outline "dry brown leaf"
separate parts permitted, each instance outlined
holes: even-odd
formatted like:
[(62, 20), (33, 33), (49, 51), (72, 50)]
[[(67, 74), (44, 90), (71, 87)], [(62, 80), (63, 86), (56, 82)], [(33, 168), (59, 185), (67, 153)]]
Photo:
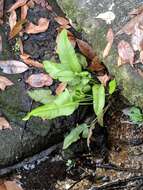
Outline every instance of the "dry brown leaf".
[(86, 42), (82, 40), (78, 39), (76, 39), (76, 41), (81, 52), (81, 53), (91, 60), (96, 56), (96, 55), (92, 47)]
[(143, 64), (143, 49), (140, 53), (140, 60)]
[(15, 60), (0, 60), (0, 67), (3, 71), (3, 73), (9, 74), (13, 74), (22, 73), (26, 71), (26, 69), (27, 71), (29, 67), (27, 65), (22, 62)]
[(3, 22), (2, 18), (3, 20), (3, 14), (4, 4), (4, 0), (0, 0), (0, 24), (4, 23)]
[(20, 7), (24, 6), (27, 2), (29, 0), (17, 0), (11, 7), (8, 11), (9, 12), (13, 11)]
[(118, 56), (117, 63), (118, 66), (120, 66), (124, 64), (124, 63), (121, 58), (122, 57)]
[(25, 20), (27, 16), (28, 11), (28, 7), (29, 8), (27, 4), (26, 4), (22, 6), (21, 9), (21, 20)]
[(135, 16), (141, 14), (143, 11), (143, 5), (140, 6), (134, 9), (130, 12), (129, 11), (128, 15), (133, 16)]
[(51, 86), (53, 82), (53, 79), (47, 74), (41, 73), (37, 73), (39, 74), (33, 74), (27, 78), (29, 79), (26, 80), (26, 84), (27, 83), (32, 87), (38, 87), (36, 88), (47, 86)]
[(119, 42), (118, 47), (118, 53), (121, 58), (123, 61), (123, 62), (130, 63), (132, 66), (134, 62), (134, 52), (132, 48), (129, 43), (123, 40)]
[(70, 25), (61, 25), (61, 26), (57, 28), (57, 30), (68, 29), (72, 28), (71, 27)]
[(23, 28), (23, 24), (27, 23), (26, 22), (26, 20), (21, 20), (19, 21), (18, 21), (12, 30), (9, 35), (9, 39), (11, 39), (17, 35), (18, 33), (19, 35), (19, 33)]
[(9, 21), (10, 29), (12, 31), (15, 25), (16, 25), (17, 17), (15, 9), (13, 12), (12, 10), (9, 17)]
[(135, 51), (139, 50), (140, 52), (142, 48), (143, 36), (143, 30), (139, 28), (139, 24), (136, 24), (134, 28), (134, 33), (132, 34), (131, 41), (132, 46)]
[[(12, 129), (12, 128), (9, 123), (4, 117), (0, 117), (0, 130), (7, 129), (13, 130)], [(6, 190), (7, 190), (7, 189), (6, 188)]]
[(65, 89), (67, 85), (66, 83), (60, 83), (56, 89), (56, 94), (58, 95), (62, 93)]
[(1, 34), (0, 36), (0, 52), (4, 51), (3, 50), (3, 42)]
[(25, 31), (26, 33), (31, 34), (35, 34), (39, 33), (44, 32), (48, 29), (49, 25), (49, 20), (46, 18), (40, 18), (38, 22), (38, 25), (32, 24), (34, 23), (29, 23), (26, 28)]
[(54, 18), (57, 23), (63, 26), (65, 26), (69, 24), (70, 24), (68, 20), (62, 17), (58, 16)]
[(107, 86), (108, 81), (111, 79), (109, 75), (106, 74), (102, 76), (97, 76), (97, 77), (101, 83), (105, 86)]
[(109, 28), (108, 32), (107, 33), (106, 39), (108, 43), (107, 44), (103, 52), (103, 58), (107, 57), (112, 46), (114, 38), (114, 34), (112, 28)]
[(90, 71), (95, 72), (97, 72), (105, 70), (105, 66), (102, 64), (101, 64), (99, 59), (98, 56), (95, 56), (93, 60), (92, 61), (92, 62), (89, 67), (88, 67)]
[(143, 24), (143, 11), (142, 13), (134, 17), (126, 24), (118, 31), (116, 35), (123, 34), (121, 33), (125, 33), (129, 35), (130, 35), (134, 33), (134, 28), (135, 24)]
[(42, 64), (39, 62), (30, 58), (30, 55), (23, 53), (25, 54), (20, 55), (20, 57), (27, 65), (39, 68), (44, 68), (43, 64)]
[(27, 3), (27, 6), (30, 8), (34, 8), (34, 4), (35, 5), (33, 0), (29, 0)]
[(7, 86), (12, 86), (13, 84), (14, 83), (10, 81), (10, 80), (3, 76), (0, 76), (0, 88), (3, 92)]
[(15, 182), (17, 181), (5, 181), (4, 183), (6, 187), (6, 190), (23, 190), (21, 186), (17, 183)]
[(39, 5), (43, 8), (45, 8), (51, 11), (52, 11), (52, 8), (46, 0), (34, 0), (32, 1)]

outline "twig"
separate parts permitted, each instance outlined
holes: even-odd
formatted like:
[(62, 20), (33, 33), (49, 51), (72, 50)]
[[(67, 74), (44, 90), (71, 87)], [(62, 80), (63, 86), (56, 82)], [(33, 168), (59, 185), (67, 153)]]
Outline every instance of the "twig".
[(108, 190), (108, 188), (111, 188), (109, 190), (111, 190), (112, 187), (112, 190), (113, 190), (114, 187), (119, 185), (120, 186), (120, 190), (121, 190), (121, 186), (125, 185), (126, 184), (131, 181), (141, 180), (142, 179), (143, 181), (143, 176), (133, 176), (135, 177), (126, 178), (128, 179), (118, 180), (111, 182), (108, 183), (97, 187), (95, 186), (90, 189), (91, 190)]
[(38, 153), (32, 157), (27, 158), (20, 162), (14, 165), (6, 167), (7, 168), (0, 169), (0, 176), (3, 176), (12, 172), (23, 167), (23, 166), (27, 164), (28, 165), (33, 163), (45, 157), (45, 156), (49, 156), (52, 152), (56, 150), (56, 149), (61, 147), (62, 143), (59, 143), (59, 144), (52, 146), (49, 148), (39, 153)]

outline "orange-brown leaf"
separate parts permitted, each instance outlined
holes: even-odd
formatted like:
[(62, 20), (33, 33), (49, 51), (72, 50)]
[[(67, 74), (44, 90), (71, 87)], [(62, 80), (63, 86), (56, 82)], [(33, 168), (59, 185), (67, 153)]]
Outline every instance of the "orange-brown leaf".
[(76, 41), (81, 52), (81, 53), (91, 60), (95, 57), (96, 54), (95, 53), (92, 47), (86, 42), (82, 40), (78, 39), (76, 39)]
[(54, 18), (57, 23), (63, 26), (64, 24), (64, 26), (69, 24), (69, 21), (66, 19), (62, 17), (58, 16)]
[(10, 80), (3, 76), (0, 76), (0, 88), (2, 91), (5, 90), (6, 87), (8, 86), (12, 86), (13, 84), (14, 83), (10, 81)]
[(140, 6), (134, 9), (130, 12), (129, 13), (128, 15), (133, 16), (135, 16), (141, 14), (143, 11), (143, 5)]
[(9, 12), (10, 12), (17, 9), (17, 8), (21, 7), (26, 4), (28, 0), (17, 0), (11, 7), (8, 11)]
[(12, 30), (9, 35), (9, 39), (10, 39), (14, 38), (18, 33), (19, 35), (19, 33), (23, 28), (23, 24), (27, 23), (26, 22), (26, 20), (21, 20), (19, 21), (18, 21)]
[(108, 32), (107, 33), (106, 39), (108, 43), (107, 44), (103, 52), (103, 58), (107, 57), (112, 46), (114, 38), (114, 34), (112, 28), (109, 28)]
[(121, 58), (123, 61), (123, 62), (130, 63), (132, 65), (134, 61), (134, 52), (132, 48), (129, 43), (123, 40), (119, 42), (118, 47), (118, 53)]
[(90, 71), (95, 72), (97, 72), (105, 70), (105, 66), (102, 64), (101, 64), (99, 59), (98, 56), (95, 56), (93, 60), (92, 61), (92, 62), (89, 67), (88, 67)]
[(34, 23), (29, 23), (26, 28), (25, 31), (26, 33), (31, 34), (35, 34), (39, 33), (44, 32), (48, 29), (49, 25), (49, 20), (46, 18), (40, 18), (38, 22), (38, 25), (32, 24)]
[(56, 89), (56, 94), (58, 95), (62, 93), (65, 89), (67, 85), (66, 83), (60, 83)]
[(0, 117), (0, 130), (7, 129), (8, 129), (12, 130), (12, 128), (9, 123), (4, 117)]
[(20, 55), (20, 57), (27, 65), (39, 68), (44, 68), (43, 64), (42, 64), (39, 62), (30, 58), (30, 55), (23, 53), (25, 54)]
[(36, 88), (47, 86), (51, 86), (53, 82), (53, 80), (48, 74), (40, 73), (38, 74), (34, 74), (27, 78), (29, 79), (26, 80), (26, 84), (27, 83), (32, 87), (38, 87)]

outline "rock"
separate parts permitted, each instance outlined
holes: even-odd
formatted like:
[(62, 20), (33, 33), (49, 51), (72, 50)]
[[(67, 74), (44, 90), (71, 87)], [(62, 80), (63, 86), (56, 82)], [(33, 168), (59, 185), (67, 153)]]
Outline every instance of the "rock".
[[(143, 109), (143, 89), (142, 91), (143, 83), (143, 77), (138, 74), (137, 71), (127, 64), (120, 67), (117, 66), (117, 57), (118, 59), (117, 50), (117, 44), (119, 40), (123, 39), (127, 40), (127, 36), (116, 36), (115, 42), (109, 55), (106, 59), (102, 59), (102, 53), (107, 43), (106, 40), (106, 35), (109, 27), (112, 27), (115, 33), (130, 19), (128, 16), (128, 12), (141, 5), (142, 1), (140, 0), (120, 0), (116, 1), (106, 0), (98, 1), (100, 0), (56, 0), (62, 9), (71, 20), (72, 18), (73, 24), (78, 31), (83, 31), (83, 38), (89, 41), (94, 49), (98, 54), (101, 59), (107, 67), (110, 73), (117, 79), (118, 85), (121, 90), (122, 95), (132, 104), (139, 106)], [(106, 22), (96, 17), (101, 13), (108, 12), (106, 11), (111, 11), (116, 15), (115, 20), (112, 21), (111, 25), (106, 24)]]

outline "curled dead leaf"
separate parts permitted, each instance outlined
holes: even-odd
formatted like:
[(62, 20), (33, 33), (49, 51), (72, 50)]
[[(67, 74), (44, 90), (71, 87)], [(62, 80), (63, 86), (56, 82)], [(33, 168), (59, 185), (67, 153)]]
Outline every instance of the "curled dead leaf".
[(0, 130), (7, 129), (8, 129), (12, 130), (12, 128), (9, 123), (4, 117), (0, 117)]
[(11, 7), (8, 11), (9, 12), (13, 11), (20, 7), (24, 6), (27, 2), (29, 0), (17, 0)]
[(123, 62), (130, 63), (132, 66), (134, 62), (134, 52), (132, 48), (129, 43), (123, 40), (119, 42), (118, 47), (118, 53)]
[(62, 17), (58, 16), (54, 18), (57, 23), (63, 26), (65, 26), (69, 24), (70, 24), (68, 20)]
[(108, 32), (107, 33), (106, 39), (108, 43), (107, 44), (103, 52), (103, 58), (107, 57), (112, 46), (114, 38), (114, 34), (112, 28), (109, 28)]
[(108, 81), (111, 79), (109, 75), (106, 74), (102, 76), (97, 76), (97, 77), (101, 83), (105, 86), (107, 86)]
[(96, 55), (92, 47), (86, 42), (82, 40), (78, 39), (76, 39), (76, 41), (80, 50), (82, 54), (86, 56), (88, 59), (92, 60)]
[(2, 60), (4, 61), (0, 60), (0, 67), (3, 71), (3, 73), (10, 74), (22, 73), (26, 71), (26, 69), (27, 71), (29, 67), (22, 62), (15, 60)]
[(58, 95), (62, 93), (65, 89), (67, 85), (66, 83), (60, 83), (56, 89), (56, 94)]
[(30, 55), (23, 53), (25, 54), (20, 55), (20, 57), (24, 62), (25, 63), (30, 66), (36, 67), (39, 68), (44, 68), (43, 64), (42, 64), (39, 62), (30, 58)]
[(14, 38), (18, 33), (19, 35), (19, 33), (23, 28), (23, 24), (27, 23), (26, 22), (26, 20), (20, 20), (20, 22), (19, 20), (13, 28), (9, 35), (9, 39), (10, 39)]
[(88, 66), (90, 67), (88, 67), (90, 71), (95, 72), (99, 72), (105, 70), (105, 66), (102, 64), (101, 63), (98, 57), (99, 56), (95, 56), (93, 60), (92, 59), (92, 63)]
[(23, 190), (23, 188), (19, 185), (21, 184), (19, 184), (15, 181), (4, 181), (4, 184), (6, 188), (6, 190)]
[(28, 77), (27, 81), (26, 79), (26, 83), (27, 83), (32, 87), (36, 87), (37, 88), (47, 86), (51, 86), (53, 82), (53, 79), (47, 74), (41, 73), (37, 73), (39, 74), (34, 74)]
[(12, 11), (11, 12), (9, 18), (9, 22), (11, 32), (16, 24), (17, 18), (16, 11), (14, 10)]
[(27, 4), (26, 4), (22, 6), (21, 9), (21, 20), (25, 20), (27, 16), (28, 11), (28, 7), (29, 8)]
[(135, 51), (139, 50), (139, 52), (142, 48), (143, 36), (143, 30), (139, 28), (139, 24), (136, 24), (134, 27), (134, 31), (131, 38), (131, 42), (132, 46)]
[(142, 5), (138, 7), (129, 12), (128, 15), (133, 16), (135, 16), (141, 14), (143, 11), (143, 5)]
[(31, 34), (35, 34), (39, 33), (44, 32), (48, 29), (49, 25), (49, 20), (46, 18), (40, 18), (38, 22), (38, 25), (32, 24), (34, 23), (29, 23), (26, 28), (25, 31), (26, 33)]
[(12, 86), (13, 84), (14, 83), (10, 81), (10, 80), (3, 76), (0, 76), (0, 88), (2, 91), (5, 90), (6, 87), (8, 86)]

